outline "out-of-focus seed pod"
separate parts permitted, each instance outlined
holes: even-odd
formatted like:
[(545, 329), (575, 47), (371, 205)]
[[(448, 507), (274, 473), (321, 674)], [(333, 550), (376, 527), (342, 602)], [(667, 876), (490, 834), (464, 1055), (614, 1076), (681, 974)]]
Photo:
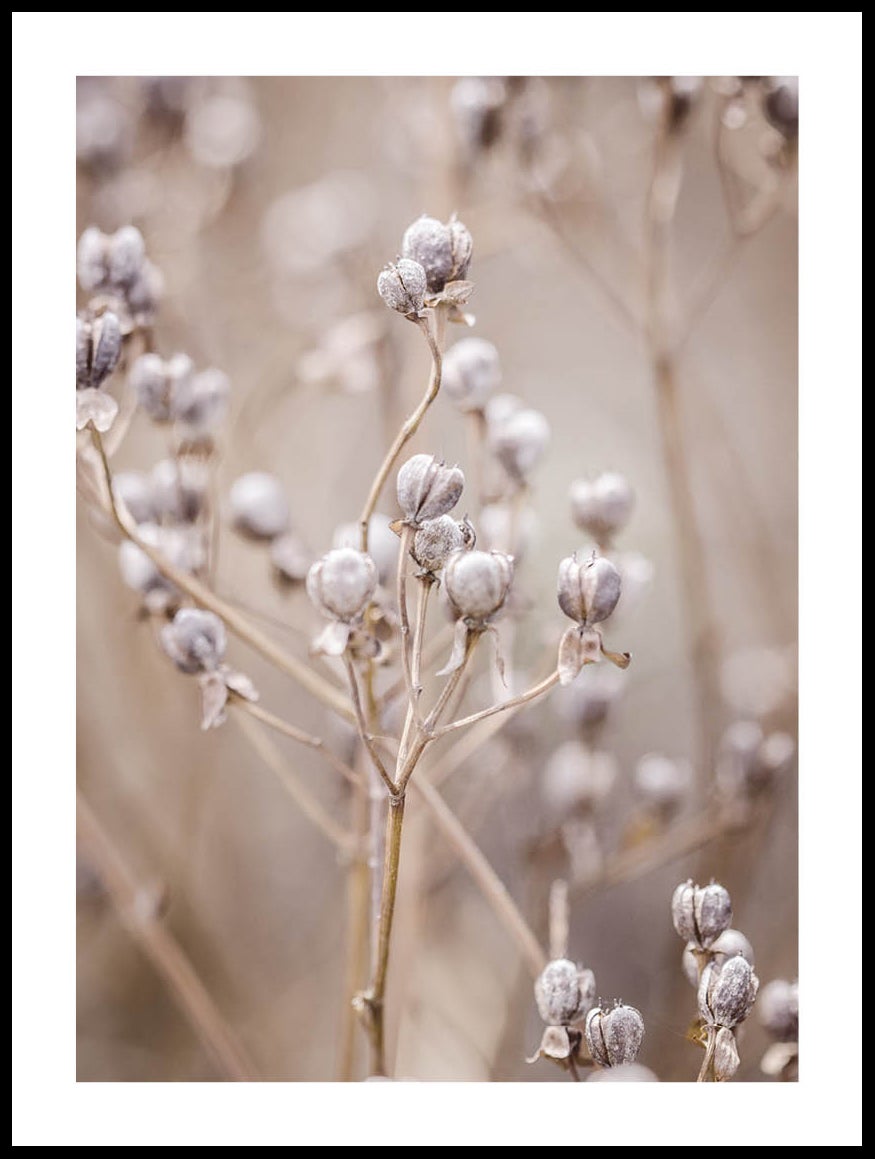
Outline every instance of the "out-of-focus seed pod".
[[(126, 540), (119, 545), (119, 565), (124, 583), (145, 597), (150, 605), (157, 607), (163, 606), (178, 594), (172, 584), (163, 576), (154, 562), (133, 542)], [(156, 549), (173, 565), (185, 572), (194, 572), (203, 564), (203, 547), (200, 537), (190, 534), (188, 529), (168, 528), (146, 523), (137, 528), (138, 535), (146, 544)]]
[(480, 337), (467, 337), (454, 344), (444, 355), (442, 370), (442, 390), (461, 411), (483, 411), (490, 397), (500, 389), (502, 377), (498, 351), (492, 343)]
[(773, 1038), (782, 1043), (798, 1042), (798, 983), (776, 978), (764, 986), (759, 994), (757, 1004), (759, 1021)]
[(154, 520), (157, 514), (153, 493), (152, 481), (146, 473), (137, 471), (114, 473), (113, 480), (113, 491), (116, 502), (121, 502), (135, 523), (139, 525)]
[(106, 235), (95, 226), (90, 226), (80, 236), (77, 246), (77, 277), (84, 291), (93, 292), (101, 288), (106, 278)]
[[(721, 965), (729, 958), (739, 955), (743, 956), (753, 969), (755, 965), (755, 954), (750, 941), (738, 930), (729, 927), (715, 939), (708, 952), (709, 957)], [(694, 988), (698, 988), (700, 979), (699, 962), (704, 959), (701, 953), (697, 954), (697, 948), (694, 942), (689, 942), (683, 951), (682, 960), (682, 968), (689, 982)]]
[(448, 466), (433, 455), (417, 454), (408, 459), (399, 470), (397, 478), (397, 497), (406, 521), (415, 525), (448, 513), (458, 502), (464, 488), (465, 478), (460, 468)]
[[(385, 514), (377, 512), (372, 515), (369, 523), (368, 546), (368, 553), (377, 567), (381, 584), (386, 585), (394, 577), (397, 567), (398, 552), (400, 547), (399, 538), (391, 528), (392, 520)], [(335, 530), (332, 539), (332, 547), (337, 548), (345, 547), (358, 549), (360, 542), (360, 525), (356, 521), (339, 525)]]
[(160, 460), (151, 471), (152, 497), (155, 510), (159, 517), (178, 523), (194, 523), (205, 507), (209, 481), (208, 468), (203, 461), (188, 458)]
[(689, 762), (671, 759), (660, 754), (650, 753), (641, 757), (636, 765), (634, 773), (634, 784), (636, 792), (646, 808), (665, 818), (671, 817), (682, 806), (692, 786), (692, 768)]
[(698, 949), (708, 949), (721, 933), (730, 926), (732, 919), (731, 897), (722, 885), (712, 882), (705, 887), (696, 886), (691, 879), (675, 888), (671, 904), (672, 919), (676, 931), (685, 941), (694, 943)]
[(763, 103), (763, 111), (768, 121), (788, 141), (795, 140), (798, 134), (798, 77), (772, 77), (766, 82)]
[(77, 317), (76, 326), (76, 366), (77, 388), (99, 389), (118, 364), (121, 352), (121, 336), (119, 320), (115, 313), (108, 311), (89, 320)]
[(632, 1062), (605, 1069), (594, 1070), (587, 1081), (592, 1082), (658, 1082), (659, 1080), (656, 1074), (646, 1066)]
[(634, 492), (624, 477), (618, 473), (606, 472), (591, 480), (576, 480), (570, 488), (570, 499), (572, 518), (577, 526), (591, 535), (599, 543), (608, 543), (626, 525), (634, 506)]
[(451, 604), (461, 617), (473, 623), (484, 624), (502, 608), (508, 595), (513, 577), (513, 561), (511, 557), (495, 551), (489, 553), (475, 550), (470, 552), (460, 551), (451, 556), (444, 567), (444, 585)]
[(569, 1025), (584, 1018), (594, 1005), (596, 994), (595, 976), (591, 970), (579, 966), (567, 959), (559, 958), (549, 962), (534, 984), (535, 999), (540, 1016), (547, 1025), (554, 1026)]
[(759, 981), (751, 966), (742, 956), (738, 955), (723, 962), (710, 961), (703, 969), (698, 995), (699, 1014), (710, 1025), (732, 1028), (747, 1018), (755, 1002)]
[(610, 753), (593, 751), (579, 741), (567, 741), (559, 746), (550, 756), (545, 766), (543, 778), (543, 794), (548, 810), (555, 821), (560, 822), (575, 814), (584, 814), (592, 812), (607, 798), (616, 780), (616, 762)]
[(473, 539), (473, 529), (470, 524), (457, 522), (450, 515), (444, 515), (437, 518), (423, 522), (415, 532), (411, 549), (411, 554), (416, 562), (423, 571), (433, 573), (442, 569), (448, 558), (453, 552), (466, 549)]
[(557, 591), (560, 608), (570, 618), (583, 626), (588, 626), (606, 620), (615, 609), (621, 595), (621, 576), (615, 566), (607, 558), (597, 556), (585, 561), (578, 561), (576, 553), (560, 562)]
[(256, 149), (261, 135), (261, 126), (258, 114), (252, 102), (242, 97), (224, 93), (217, 93), (196, 101), (187, 110), (185, 132), (186, 145), (197, 162), (214, 169), (229, 169), (244, 162)]
[(717, 1031), (715, 1045), (713, 1064), (716, 1081), (727, 1081), (733, 1077), (738, 1069), (740, 1062), (734, 1031), (722, 1025)]
[(615, 1067), (635, 1062), (644, 1037), (644, 1024), (642, 1016), (636, 1008), (620, 1003), (607, 1010), (597, 1007), (589, 1012), (586, 1019), (585, 1030), (587, 1044), (594, 1061), (602, 1067)]
[(299, 583), (305, 580), (308, 572), (314, 561), (311, 553), (296, 534), (289, 531), (273, 538), (270, 547), (270, 560), (280, 579), (289, 583)]
[(377, 567), (368, 555), (350, 548), (333, 549), (314, 563), (308, 573), (306, 581), (308, 595), (316, 607), (325, 615), (346, 623), (356, 620), (363, 612), (372, 598), (378, 582)]
[(454, 281), (464, 279), (467, 275), (473, 253), (473, 239), (467, 227), (454, 215), (447, 224), (450, 235), (452, 262), (452, 267), (448, 281)]
[(480, 150), (489, 148), (497, 139), (500, 132), (501, 119), (500, 114), (507, 95), (506, 84), (498, 77), (461, 77), (454, 85), (450, 95), (450, 105), (458, 136), (467, 154), (473, 158)]
[(136, 395), (139, 404), (154, 421), (164, 423), (171, 421), (175, 416), (176, 401), (181, 390), (184, 394), (194, 373), (193, 361), (184, 353), (177, 353), (165, 360), (153, 352), (139, 356), (131, 368), (128, 381)]
[(148, 259), (144, 262), (138, 278), (126, 289), (125, 298), (134, 323), (141, 326), (151, 325), (164, 292), (164, 278), (162, 272)]
[(381, 271), (377, 280), (378, 293), (387, 306), (414, 320), (420, 317), (423, 307), (427, 287), (425, 271), (419, 262), (401, 257), (397, 262), (391, 264)]
[(264, 472), (250, 472), (239, 477), (233, 484), (229, 493), (229, 505), (232, 522), (237, 530), (255, 539), (271, 539), (287, 530), (290, 520), (289, 506), (281, 481), (274, 475)]
[(186, 428), (186, 433), (192, 437), (211, 434), (220, 426), (226, 415), (230, 393), (230, 379), (221, 369), (209, 368), (179, 382), (174, 403), (174, 416), (176, 421)]
[(489, 426), (489, 446), (493, 453), (514, 481), (519, 484), (525, 483), (549, 446), (550, 428), (545, 416), (536, 410), (526, 408), (515, 411), (498, 424)]
[(577, 681), (554, 694), (558, 710), (562, 719), (590, 734), (606, 722), (614, 705), (622, 693), (625, 681), (616, 668), (600, 665), (590, 667), (585, 680)]
[(226, 632), (222, 620), (212, 612), (195, 608), (183, 608), (177, 612), (170, 624), (165, 625), (161, 632), (161, 641), (166, 652), (180, 670), (188, 674), (214, 671), (224, 660), (227, 644)]
[(111, 285), (123, 288), (130, 286), (136, 281), (141, 271), (145, 257), (145, 244), (141, 233), (136, 227), (129, 225), (121, 228), (107, 240), (106, 267), (107, 280)]

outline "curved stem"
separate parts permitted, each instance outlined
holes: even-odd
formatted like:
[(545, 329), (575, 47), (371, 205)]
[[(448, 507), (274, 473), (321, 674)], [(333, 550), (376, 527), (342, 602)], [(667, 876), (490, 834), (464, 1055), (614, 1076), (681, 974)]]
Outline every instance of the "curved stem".
[(142, 539), (135, 529), (129, 526), (116, 507), (112, 483), (112, 474), (101, 436), (97, 431), (91, 428), (91, 436), (100, 458), (108, 494), (109, 513), (121, 534), (136, 545), (151, 561), (167, 580), (201, 606), (218, 615), (232, 632), (297, 682), (314, 697), (346, 719), (353, 719), (352, 709), (345, 697), (332, 685), (284, 650), (202, 582), (175, 566), (153, 547)]
[(436, 739), (495, 715), (510, 710), (517, 709), (546, 693), (558, 684), (560, 679), (558, 670), (525, 692), (502, 703), (498, 704), (442, 727), (434, 733), (433, 739)]
[(390, 794), (393, 798), (397, 793), (397, 788), (381, 760), (363, 712), (354, 663), (347, 649), (342, 656), (347, 671), (354, 713), (360, 736), (368, 752), (375, 768), (380, 775)]
[(430, 406), (438, 394), (441, 383), (442, 361), (442, 349), (446, 316), (443, 306), (439, 305), (435, 311), (436, 336), (432, 335), (427, 318), (416, 320), (427, 342), (432, 358), (432, 367), (429, 383), (423, 398), (401, 427), (377, 472), (360, 516), (360, 545), (362, 551), (368, 551), (369, 522), (375, 510), (385, 483), (401, 451), (416, 432)]

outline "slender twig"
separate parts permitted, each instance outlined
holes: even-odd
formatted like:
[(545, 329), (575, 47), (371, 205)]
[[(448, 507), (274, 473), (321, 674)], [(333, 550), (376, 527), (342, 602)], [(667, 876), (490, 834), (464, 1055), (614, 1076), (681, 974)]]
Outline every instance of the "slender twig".
[(296, 727), (258, 704), (241, 697), (233, 696), (231, 702), (234, 707), (261, 721), (270, 728), (297, 742), (320, 752), (329, 764), (338, 772), (358, 791), (362, 790), (360, 778), (353, 769), (328, 747), (321, 738), (313, 736)]
[(558, 669), (527, 691), (500, 703), (444, 726), (434, 733), (434, 740), (503, 712), (518, 709), (535, 699), (543, 695), (557, 685), (560, 679)]
[[(399, 611), (400, 642), (402, 670), (408, 697), (408, 716), (416, 719), (419, 725), (417, 704), (418, 699), (411, 667), (411, 652), (410, 625), (406, 591), (407, 570), (409, 561), (409, 552), (414, 532), (412, 527), (405, 525), (402, 531), (398, 560), (396, 586)], [(401, 749), (405, 748), (405, 740), (402, 736)]]
[(547, 960), (547, 956), (507, 889), (475, 842), (464, 828), (436, 788), (423, 778), (411, 781), (411, 788), (425, 803), (438, 828), (469, 871), (484, 897), (518, 948), (533, 978), (541, 972)]
[(140, 549), (169, 581), (198, 604), (220, 616), (231, 631), (270, 661), (281, 671), (293, 678), (307, 691), (317, 699), (346, 719), (353, 719), (353, 711), (348, 701), (338, 690), (296, 658), (283, 650), (268, 636), (262, 632), (199, 580), (175, 566), (153, 547), (142, 539), (138, 533), (121, 515), (116, 505), (112, 485), (112, 474), (100, 434), (91, 427), (92, 438), (101, 460), (108, 496), (108, 510), (120, 532)]
[(557, 879), (552, 883), (549, 898), (549, 942), (551, 959), (565, 958), (568, 951), (569, 922), (568, 884), (564, 879)]
[(363, 711), (354, 663), (347, 650), (342, 657), (347, 671), (353, 708), (360, 736), (370, 756), (375, 768), (381, 777), (391, 796), (395, 796), (397, 792), (396, 786), (381, 759)]
[(368, 862), (369, 852), (365, 852), (369, 827), (370, 797), (368, 791), (368, 772), (359, 776), (360, 791), (352, 798), (352, 829), (360, 850), (359, 855), (350, 864), (347, 877), (346, 918), (346, 958), (340, 1038), (337, 1063), (337, 1078), (344, 1082), (352, 1081), (354, 1073), (358, 1019), (353, 1004), (355, 996), (362, 986), (367, 965), (369, 930), (369, 918), (370, 868)]
[(263, 761), (277, 777), (307, 819), (344, 854), (348, 855), (354, 852), (354, 839), (339, 825), (298, 777), (292, 772), (283, 756), (258, 724), (245, 713), (235, 712), (232, 717), (243, 731)]
[(360, 544), (362, 552), (368, 550), (369, 523), (379, 501), (382, 490), (397, 459), (406, 444), (417, 431), (427, 411), (437, 396), (441, 385), (442, 351), (446, 314), (440, 304), (434, 312), (436, 335), (432, 334), (427, 316), (417, 322), (427, 342), (432, 358), (432, 368), (428, 385), (425, 394), (415, 409), (404, 422), (378, 470), (371, 487), (360, 517)]
[(153, 906), (143, 905), (144, 892), (116, 844), (96, 816), (80, 791), (77, 795), (77, 822), (79, 838), (88, 859), (97, 871), (125, 927), (163, 978), (203, 1044), (221, 1071), (232, 1081), (257, 1081), (260, 1077), (242, 1045), (224, 1019), (184, 951), (161, 921)]

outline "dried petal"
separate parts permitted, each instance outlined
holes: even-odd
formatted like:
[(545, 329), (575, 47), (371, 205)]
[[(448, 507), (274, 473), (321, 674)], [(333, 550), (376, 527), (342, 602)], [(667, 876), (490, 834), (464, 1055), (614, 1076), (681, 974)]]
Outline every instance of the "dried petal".
[(717, 1030), (713, 1064), (716, 1081), (726, 1081), (734, 1076), (738, 1069), (740, 1062), (735, 1035), (731, 1029), (722, 1026)]
[(77, 430), (84, 430), (90, 423), (99, 433), (106, 433), (111, 427), (118, 413), (118, 405), (114, 398), (103, 390), (89, 388), (76, 391), (76, 424)]
[(202, 674), (199, 679), (202, 705), (201, 720), (201, 727), (204, 731), (222, 724), (226, 718), (225, 711), (228, 699), (228, 689), (222, 675), (216, 672)]

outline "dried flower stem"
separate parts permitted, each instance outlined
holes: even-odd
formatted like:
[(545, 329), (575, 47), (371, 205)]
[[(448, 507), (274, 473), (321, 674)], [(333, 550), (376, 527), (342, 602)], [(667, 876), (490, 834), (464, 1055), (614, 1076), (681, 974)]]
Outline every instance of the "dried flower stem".
[(562, 879), (557, 879), (551, 884), (549, 899), (549, 942), (551, 959), (566, 958), (568, 949), (569, 920), (568, 883)]
[(718, 636), (708, 588), (706, 558), (689, 475), (689, 460), (684, 438), (678, 399), (677, 368), (671, 345), (669, 310), (668, 248), (670, 227), (676, 208), (682, 161), (678, 139), (664, 123), (657, 134), (652, 177), (647, 200), (647, 324), (645, 328), (656, 390), (659, 423), (681, 563), (682, 580), (686, 591), (691, 623), (691, 648), (699, 721), (699, 745), (698, 776), (701, 784), (712, 770), (720, 701), (718, 669)]
[(439, 830), (457, 854), (470, 873), (495, 914), (518, 948), (533, 978), (537, 977), (546, 964), (547, 955), (505, 886), (480, 849), (434, 786), (423, 778), (412, 782), (411, 787), (427, 806)]
[(374, 479), (360, 517), (360, 547), (363, 552), (368, 550), (369, 523), (378, 503), (384, 486), (402, 450), (418, 429), (427, 411), (437, 396), (441, 385), (442, 359), (442, 350), (444, 339), (446, 316), (443, 306), (439, 304), (434, 311), (435, 331), (433, 336), (427, 316), (417, 322), (427, 342), (432, 358), (432, 368), (428, 386), (422, 400), (405, 421), (385, 457)]
[(346, 719), (353, 720), (353, 710), (344, 696), (332, 685), (296, 658), (286, 652), (204, 584), (192, 576), (171, 564), (161, 553), (143, 540), (121, 515), (115, 502), (112, 484), (112, 474), (100, 434), (91, 427), (91, 436), (100, 457), (108, 496), (108, 511), (120, 532), (143, 552), (166, 578), (198, 604), (221, 617), (229, 629), (283, 672), (291, 677), (314, 697)]
[(329, 748), (325, 745), (324, 741), (303, 731), (256, 703), (232, 694), (230, 702), (234, 707), (247, 713), (283, 735), (297, 742), (320, 752), (329, 764), (351, 784), (356, 791), (363, 791), (361, 780), (357, 773)]
[(347, 650), (342, 657), (347, 671), (352, 701), (356, 720), (360, 736), (369, 754), (374, 766), (392, 797), (397, 796), (398, 788), (387, 771), (381, 759), (363, 711), (354, 663)]
[(557, 669), (543, 680), (525, 692), (509, 699), (505, 702), (496, 705), (453, 722), (441, 728), (434, 733), (434, 740), (503, 712), (520, 708), (526, 704), (548, 692), (559, 683), (559, 673)]
[(698, 1083), (710, 1081), (714, 1081), (713, 1064), (716, 1046), (716, 1034), (713, 1027), (708, 1027), (708, 1033), (707, 1044), (704, 1058), (696, 1081)]
[[(287, 761), (261, 728), (245, 713), (235, 712), (233, 717), (265, 764), (277, 777), (307, 819), (344, 854), (348, 855), (354, 852), (354, 842), (351, 836), (336, 823), (333, 818), (304, 784), (290, 769)], [(239, 701), (234, 706), (239, 707)]]
[(242, 1045), (224, 1019), (183, 950), (152, 909), (140, 904), (143, 892), (117, 846), (91, 809), (81, 792), (77, 792), (77, 825), (79, 838), (88, 859), (95, 867), (115, 906), (121, 921), (167, 984), (206, 1049), (223, 1074), (233, 1081), (258, 1081), (260, 1077)]

